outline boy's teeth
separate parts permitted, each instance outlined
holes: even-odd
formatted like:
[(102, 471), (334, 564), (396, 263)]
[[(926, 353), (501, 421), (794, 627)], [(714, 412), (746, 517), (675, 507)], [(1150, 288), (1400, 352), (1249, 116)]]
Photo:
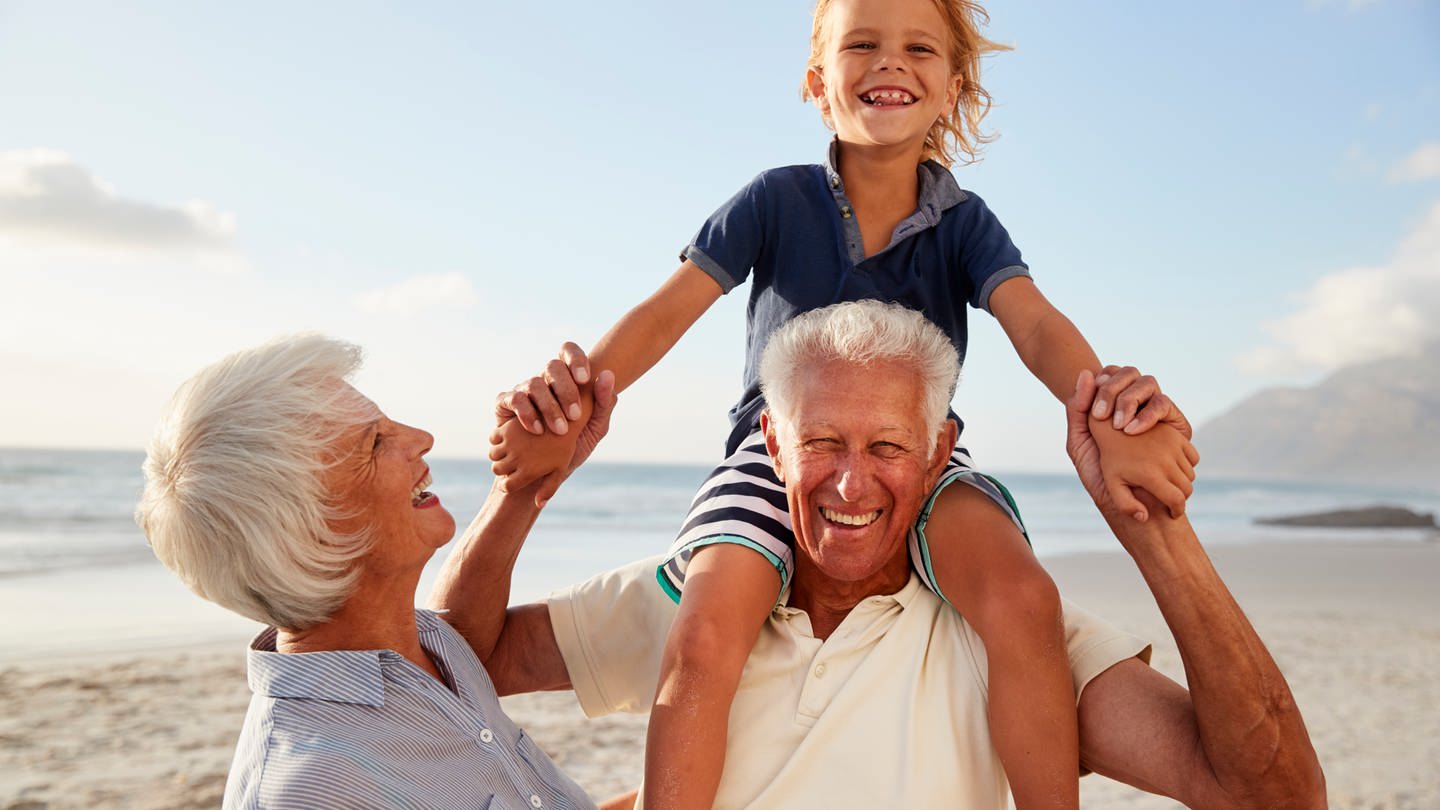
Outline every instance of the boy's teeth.
[(914, 98), (907, 92), (895, 90), (889, 90), (885, 91), (877, 91), (870, 93), (864, 97), (864, 100), (873, 104), (891, 104), (908, 105), (914, 102)]

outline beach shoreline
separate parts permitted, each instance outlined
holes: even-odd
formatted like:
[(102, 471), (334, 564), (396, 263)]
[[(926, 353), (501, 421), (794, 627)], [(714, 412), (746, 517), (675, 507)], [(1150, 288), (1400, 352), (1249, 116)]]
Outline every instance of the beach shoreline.
[[(1289, 679), (1327, 772), (1331, 807), (1403, 810), (1440, 807), (1440, 712), (1440, 596), (1431, 592), (1440, 575), (1440, 544), (1367, 542), (1228, 545), (1211, 549), (1212, 557)], [(215, 639), (192, 643), (148, 644), (138, 650), (63, 648), (0, 663), (0, 810), (83, 807), (199, 808), (217, 806), (249, 695), (244, 672), (244, 640), (238, 625)], [(600, 799), (633, 787), (640, 777), (645, 717), (629, 716), (585, 720), (568, 692), (506, 697), (507, 712), (591, 794)], [(1122, 552), (1097, 552), (1045, 559), (1064, 596), (1154, 643), (1156, 668), (1183, 681), (1180, 659), (1138, 573)], [(1171, 808), (1174, 803), (1092, 775), (1081, 782), (1083, 807)]]

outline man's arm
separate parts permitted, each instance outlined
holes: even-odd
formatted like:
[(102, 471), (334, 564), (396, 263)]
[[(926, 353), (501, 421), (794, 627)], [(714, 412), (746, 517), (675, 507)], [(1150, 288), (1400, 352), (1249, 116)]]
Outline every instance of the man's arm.
[(1091, 427), (1111, 429), (1087, 418), (1095, 383), (1088, 372), (1081, 374), (1075, 395), (1066, 405), (1069, 422), (1067, 448), (1084, 485), (1150, 588), (1180, 650), (1189, 691), (1133, 659), (1114, 666), (1091, 681), (1082, 694), (1079, 707), (1082, 764), (1095, 771), (1151, 791), (1168, 795), (1190, 806), (1222, 808), (1277, 807), (1324, 808), (1326, 800), (1324, 776), (1290, 689), (1270, 654), (1214, 568), (1186, 518), (1171, 519), (1164, 510), (1151, 508), (1150, 519), (1142, 524), (1114, 506), (1103, 483)]
[[(548, 632), (532, 627), (533, 619), (525, 618), (512, 629), (508, 607), (512, 572), (521, 547), (541, 510), (535, 503), (535, 491), (548, 483), (543, 479), (526, 488), (507, 492), (495, 484), (482, 508), (448, 556), (430, 596), (429, 606), (446, 612), (443, 617), (462, 634), (489, 670), (496, 653), (508, 653), (520, 635), (542, 637)], [(595, 379), (595, 409), (582, 431), (569, 466), (552, 474), (565, 478), (585, 461), (608, 429), (610, 415), (615, 402), (613, 374), (605, 370)], [(497, 419), (508, 418), (503, 400), (497, 404)], [(548, 634), (553, 647), (553, 634)]]

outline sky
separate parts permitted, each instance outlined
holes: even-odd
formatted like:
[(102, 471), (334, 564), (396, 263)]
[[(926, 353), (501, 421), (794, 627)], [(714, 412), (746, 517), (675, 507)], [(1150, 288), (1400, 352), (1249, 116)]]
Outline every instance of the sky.
[[(829, 133), (798, 92), (808, 48), (811, 0), (494, 3), (97, 3), (0, 0), (0, 446), (142, 448), (173, 389), (222, 355), (289, 332), (319, 331), (362, 345), (368, 360), (356, 383), (394, 418), (432, 431), (438, 456), (481, 457), (486, 451), (494, 394), (538, 370), (567, 338), (588, 345), (665, 279), (702, 220), (762, 169), (822, 160)], [(979, 164), (956, 169), (961, 186), (981, 195), (1009, 228), (1042, 291), (1079, 326), (1103, 359), (1151, 372), (1197, 424), (1266, 386), (1311, 384), (1342, 364), (1414, 349), (1440, 336), (1440, 4), (1432, 0), (1285, 0), (1158, 3), (1142, 0), (995, 0), (988, 35), (1014, 49), (988, 59), (983, 80), (996, 102), (985, 126), (998, 135)], [(717, 304), (658, 367), (624, 394), (600, 459), (708, 463), (719, 459), (727, 409), (739, 394), (746, 286)], [(1062, 409), (1022, 365), (991, 317), (972, 312), (970, 348), (956, 403), (970, 448), (989, 470), (1064, 470)]]

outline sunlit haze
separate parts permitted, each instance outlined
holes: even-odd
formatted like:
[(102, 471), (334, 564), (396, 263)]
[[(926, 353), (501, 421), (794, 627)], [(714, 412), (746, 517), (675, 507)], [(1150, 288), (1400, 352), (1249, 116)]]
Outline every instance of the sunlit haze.
[[(587, 345), (667, 277), (702, 219), (763, 168), (822, 160), (829, 133), (798, 92), (810, 32), (809, 0), (391, 4), (309, 3), (0, 3), (0, 445), (142, 448), (171, 390), (204, 364), (282, 333), (314, 329), (363, 345), (369, 359), (356, 383), (393, 417), (435, 432), (438, 455), (483, 456), (494, 393), (538, 369), (566, 338)], [(1267, 385), (1311, 383), (1342, 364), (1414, 348), (1440, 333), (1440, 5), (1427, 0), (1083, 3), (1035, 0), (992, 3), (990, 36), (1015, 48), (988, 60), (984, 81), (997, 103), (986, 123), (998, 135), (980, 164), (955, 171), (1006, 223), (1042, 291), (1078, 324), (1103, 358), (1150, 371), (1198, 423)], [(727, 410), (739, 393), (746, 286), (725, 298), (650, 375), (625, 393), (603, 459), (702, 463), (718, 459)], [(1058, 404), (1024, 369), (990, 316), (972, 312), (973, 337), (956, 405), (981, 466), (1001, 470), (1060, 470), (1063, 421)]]

